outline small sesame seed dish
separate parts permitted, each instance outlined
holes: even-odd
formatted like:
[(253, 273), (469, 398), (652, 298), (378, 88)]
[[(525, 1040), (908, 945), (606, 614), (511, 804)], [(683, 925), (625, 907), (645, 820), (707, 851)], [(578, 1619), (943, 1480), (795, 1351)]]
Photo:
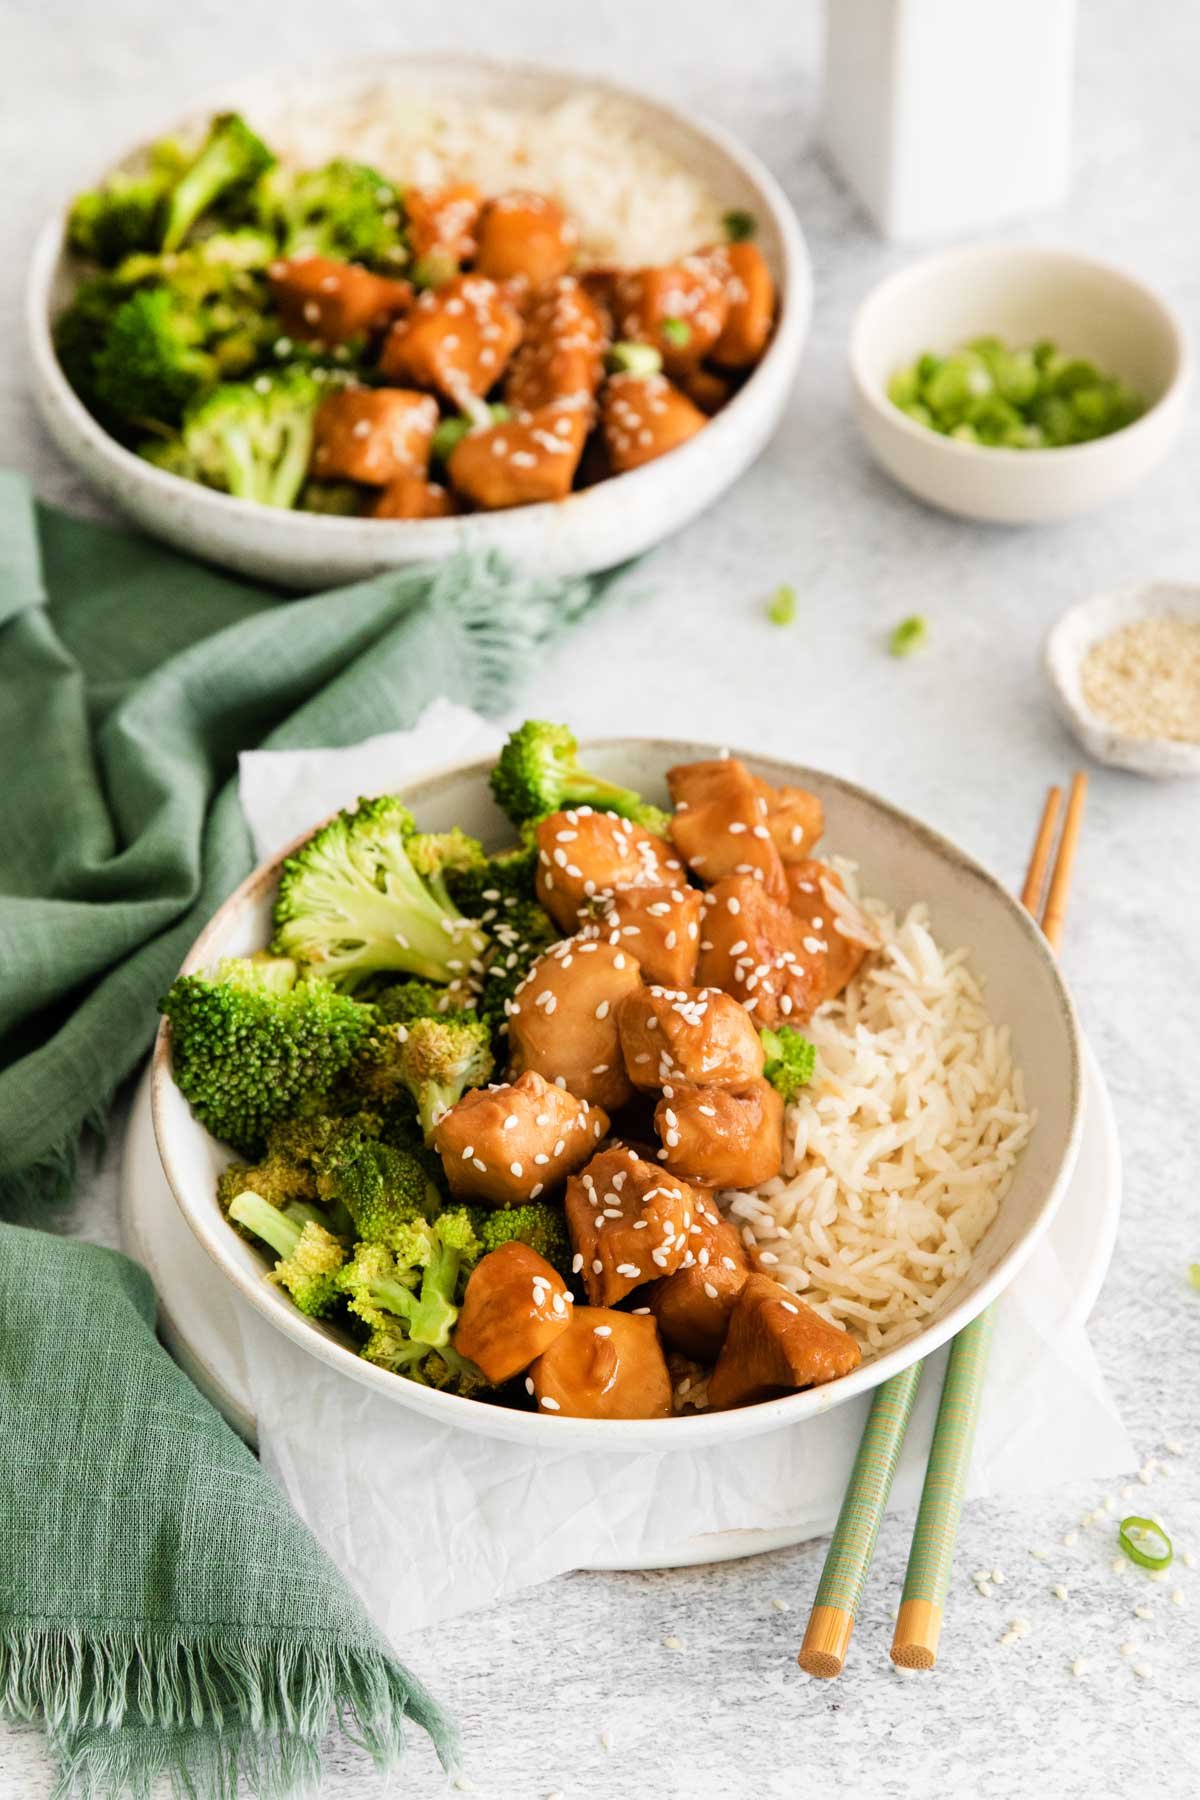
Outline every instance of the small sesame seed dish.
[[(807, 307), (799, 232), (765, 171), (647, 101), (528, 69), (522, 81), (467, 58), (458, 70), (417, 58), (390, 74), (334, 78), (309, 98), (258, 91), (150, 141), (74, 199), (37, 254), (30, 300), (37, 394), (58, 443), (148, 528), (248, 572), (316, 585), (324, 574), (355, 576), (395, 561), (430, 559), (472, 542), (549, 551), (559, 573), (616, 563), (702, 506), (710, 467), (725, 485), (756, 452), (785, 398)], [(638, 477), (668, 456), (691, 465), (683, 487)], [(603, 492), (616, 480), (647, 495), (609, 510)], [(526, 527), (512, 515), (546, 508)]]
[[(1071, 1170), (1080, 1131), (1079, 1049), (1074, 1017), (1053, 960), (1017, 903), (945, 842), (847, 783), (691, 744), (578, 745), (568, 728), (531, 720), (512, 734), (495, 765), (473, 764), (339, 813), (248, 879), (202, 934), (164, 1000), (152, 1082), (155, 1131), (165, 1174), (190, 1227), (244, 1296), (311, 1353), (413, 1409), (496, 1436), (609, 1443), (704, 1442), (797, 1421), (879, 1383), (957, 1331), (1007, 1284), (1049, 1220)], [(987, 983), (1003, 994), (1005, 1017), (992, 1016)], [(868, 897), (885, 875), (888, 901)]]

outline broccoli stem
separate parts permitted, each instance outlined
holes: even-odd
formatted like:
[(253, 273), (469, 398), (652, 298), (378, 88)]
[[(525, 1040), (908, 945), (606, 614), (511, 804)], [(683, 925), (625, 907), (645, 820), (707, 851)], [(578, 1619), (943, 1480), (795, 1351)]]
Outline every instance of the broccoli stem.
[(255, 1192), (247, 1190), (236, 1196), (229, 1206), (228, 1215), (235, 1222), (268, 1244), (281, 1260), (293, 1255), (299, 1242), (304, 1222), (282, 1212)]

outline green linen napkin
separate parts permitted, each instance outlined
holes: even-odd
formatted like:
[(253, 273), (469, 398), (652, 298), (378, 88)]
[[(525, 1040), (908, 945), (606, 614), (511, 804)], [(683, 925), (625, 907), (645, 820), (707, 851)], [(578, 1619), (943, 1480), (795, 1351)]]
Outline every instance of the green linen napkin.
[[(157, 1005), (198, 929), (254, 861), (234, 786), (239, 749), (338, 745), (411, 724), (438, 693), (488, 712), (501, 709), (544, 645), (588, 604), (594, 588), (522, 576), (494, 558), (461, 558), (436, 570), (397, 571), (322, 596), (290, 601), (190, 563), (143, 540), (35, 507), (22, 480), (0, 473), (0, 1215), (45, 1224), (70, 1192), (81, 1131), (101, 1128), (111, 1096), (150, 1046)], [(6, 1224), (0, 1238), (0, 1707), (45, 1720), (63, 1757), (64, 1792), (144, 1794), (159, 1773), (191, 1800), (283, 1793), (318, 1768), (320, 1734), (336, 1714), (384, 1767), (397, 1756), (405, 1712), (429, 1729), (446, 1759), (448, 1730), (252, 1459), (154, 1341), (148, 1281), (121, 1257)]]

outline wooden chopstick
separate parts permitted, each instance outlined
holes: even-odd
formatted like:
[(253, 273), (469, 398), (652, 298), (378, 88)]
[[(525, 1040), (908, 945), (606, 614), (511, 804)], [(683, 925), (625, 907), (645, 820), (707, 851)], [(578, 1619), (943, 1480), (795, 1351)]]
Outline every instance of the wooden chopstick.
[[(957, 1336), (951, 1349), (892, 1650), (893, 1660), (908, 1667), (933, 1667), (965, 1483), (977, 1423), (992, 1328), (990, 1307)], [(922, 1364), (917, 1362), (876, 1390), (829, 1549), (797, 1662), (807, 1673), (825, 1679), (835, 1678), (843, 1669), (858, 1607), (920, 1381)], [(1061, 937), (1086, 788), (1086, 777), (1078, 772), (1073, 779), (1064, 828), (1047, 901), (1043, 929), (1055, 948)], [(1062, 800), (1061, 788), (1049, 789), (1021, 895), (1023, 905), (1037, 917)]]
[[(993, 1323), (991, 1306), (955, 1337), (951, 1347), (891, 1650), (892, 1660), (903, 1668), (934, 1668), (970, 1461), (982, 1402)], [(1042, 918), (1042, 930), (1053, 948), (1060, 947), (1086, 792), (1086, 775), (1077, 771), (1072, 780), (1065, 819)], [(1023, 905), (1036, 917), (1061, 799), (1058, 788), (1049, 789), (1022, 894)]]

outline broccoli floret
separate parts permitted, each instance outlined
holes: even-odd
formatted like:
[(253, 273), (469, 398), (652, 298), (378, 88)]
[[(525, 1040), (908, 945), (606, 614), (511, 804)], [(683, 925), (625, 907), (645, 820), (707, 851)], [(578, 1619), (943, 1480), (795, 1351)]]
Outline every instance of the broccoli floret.
[(478, 1223), (477, 1232), (485, 1254), (508, 1242), (519, 1241), (540, 1255), (566, 1279), (570, 1279), (573, 1253), (562, 1208), (543, 1201), (532, 1201), (523, 1205), (490, 1210)]
[(397, 1231), (389, 1247), (379, 1243), (358, 1245), (354, 1258), (342, 1268), (338, 1280), (353, 1312), (372, 1328), (383, 1324), (380, 1314), (391, 1314), (402, 1322), (410, 1339), (430, 1349), (446, 1347), (457, 1316), (462, 1279), (478, 1259), (481, 1250), (467, 1213), (460, 1209), (445, 1212), (434, 1222), (416, 1222)]
[(276, 234), (284, 257), (315, 255), (387, 269), (399, 268), (407, 261), (396, 190), (383, 177), (366, 165), (339, 159), (317, 169), (297, 172), (276, 166), (258, 182), (254, 197), (256, 214), (261, 224)]
[(104, 346), (113, 317), (128, 296), (110, 275), (96, 275), (82, 282), (77, 289), (71, 306), (57, 318), (53, 330), (55, 351), (66, 378), (85, 405), (105, 421), (106, 410), (96, 391), (96, 359)]
[(536, 893), (537, 846), (532, 840), (508, 850), (457, 866), (447, 867), (445, 874), (447, 888), (453, 902), (462, 912), (486, 925), (519, 902), (534, 902)]
[(459, 910), (448, 884), (451, 877), (471, 875), (486, 866), (487, 859), (479, 841), (455, 827), (447, 833), (413, 833), (406, 843), (411, 863), (447, 911)]
[(226, 114), (215, 117), (203, 146), (176, 183), (167, 203), (161, 243), (164, 250), (177, 250), (199, 218), (220, 200), (226, 212), (244, 199), (261, 176), (275, 163), (274, 155), (238, 114)]
[(284, 863), (274, 915), (276, 953), (294, 956), (348, 987), (380, 972), (407, 973), (432, 982), (449, 983), (463, 976), (486, 949), (486, 938), (477, 926), (445, 907), (415, 871), (406, 848), (414, 829), (411, 813), (394, 797), (360, 800), (357, 809), (340, 813)]
[(138, 289), (115, 309), (92, 361), (95, 399), (99, 407), (130, 423), (158, 422), (167, 426), (178, 423), (187, 404), (216, 381), (220, 367), (209, 346), (210, 336), (205, 311), (164, 286)]
[(811, 1080), (815, 1065), (815, 1046), (794, 1028), (784, 1025), (774, 1030), (763, 1028), (759, 1033), (766, 1056), (764, 1074), (788, 1103), (793, 1100), (797, 1092)]
[(537, 720), (527, 721), (511, 734), (491, 775), (491, 789), (499, 805), (516, 824), (539, 818), (566, 807), (585, 805), (624, 816), (654, 832), (665, 833), (670, 820), (662, 810), (643, 801), (635, 792), (591, 774), (579, 765), (577, 739), (567, 726)]
[(268, 1128), (326, 1094), (365, 1048), (376, 1026), (376, 1013), (320, 980), (297, 981), (296, 964), (265, 959), (232, 959), (221, 964), (214, 979), (196, 975), (180, 976), (159, 1005), (170, 1022), (174, 1078), (198, 1118), (212, 1134), (251, 1158), (261, 1153)]
[(323, 1198), (326, 1203), (325, 1223), (339, 1236), (353, 1236), (355, 1228), (348, 1212), (328, 1195), (319, 1196), (318, 1173), (321, 1159), (336, 1140), (350, 1135), (376, 1137), (382, 1134), (383, 1120), (379, 1115), (359, 1111), (347, 1117), (305, 1108), (293, 1117), (272, 1125), (266, 1135), (266, 1155), (254, 1166), (232, 1165), (218, 1177), (217, 1191), (219, 1203), (226, 1209), (236, 1195), (249, 1188), (280, 1208)]
[(306, 1217), (302, 1219), (281, 1212), (260, 1195), (248, 1190), (235, 1197), (228, 1210), (229, 1217), (238, 1225), (271, 1246), (278, 1258), (272, 1278), (287, 1290), (300, 1311), (311, 1316), (323, 1316), (335, 1308), (340, 1292), (338, 1277), (345, 1261), (345, 1247), (320, 1223)]
[(373, 1328), (360, 1354), (365, 1360), (429, 1386), (470, 1398), (476, 1397), (491, 1386), (478, 1368), (448, 1344), (435, 1351), (411, 1339), (398, 1319), (380, 1315), (381, 1322)]
[(156, 250), (160, 241), (165, 199), (170, 187), (165, 174), (151, 172), (140, 176), (117, 171), (98, 189), (80, 194), (72, 205), (67, 224), (68, 245), (80, 255), (110, 268), (132, 253)]
[(497, 1036), (505, 1034), (513, 998), (533, 964), (560, 937), (557, 929), (539, 904), (532, 901), (516, 901), (499, 911), (499, 916), (487, 925), (493, 941), (493, 947), (486, 958), (477, 1005), (479, 1015)]
[(459, 1012), (464, 1009), (455, 1005), (455, 998), (451, 991), (428, 983), (414, 980), (392, 984), (378, 994), (376, 1003), (381, 1020), (386, 1024), (409, 1025), (418, 1019), (440, 1016)]
[(418, 1156), (352, 1126), (336, 1134), (316, 1159), (316, 1191), (322, 1200), (342, 1205), (351, 1217), (358, 1239), (369, 1245), (390, 1244), (398, 1232), (435, 1216), (441, 1207), (442, 1195), (425, 1164)]
[(293, 505), (305, 479), (312, 446), (314, 422), (321, 391), (309, 374), (295, 368), (276, 375), (261, 375), (246, 384), (223, 384), (188, 410), (183, 421), (182, 446), (204, 482), (239, 498), (286, 509)]
[(418, 1019), (410, 1025), (393, 1027), (398, 1039), (395, 1060), (396, 1075), (412, 1095), (427, 1143), (441, 1117), (457, 1103), (466, 1089), (483, 1085), (490, 1078), (495, 1065), (490, 1043), (490, 1032), (487, 1022), (470, 1014)]

